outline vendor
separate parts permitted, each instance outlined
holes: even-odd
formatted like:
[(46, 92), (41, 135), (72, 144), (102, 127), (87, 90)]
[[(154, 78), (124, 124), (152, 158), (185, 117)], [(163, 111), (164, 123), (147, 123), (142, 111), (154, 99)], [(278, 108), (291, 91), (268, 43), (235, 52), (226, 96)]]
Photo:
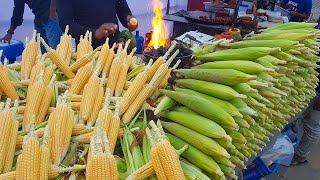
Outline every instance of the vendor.
[(283, 8), (289, 11), (290, 13), (289, 15), (291, 16), (290, 21), (293, 22), (302, 22), (306, 20), (310, 17), (310, 15), (312, 8), (312, 0), (283, 0), (280, 4)]
[(8, 30), (6, 35), (2, 38), (0, 40), (6, 42), (10, 43), (15, 30), (18, 26), (22, 25), (25, 5), (26, 3), (32, 11), (35, 16), (34, 23), (35, 29), (41, 36), (49, 45), (50, 47), (55, 48), (59, 43), (62, 32), (59, 26), (57, 17), (56, 8), (56, 0), (14, 0), (14, 4), (13, 15), (12, 15), (10, 28)]
[(110, 42), (109, 40), (110, 45), (116, 42), (119, 30), (118, 23), (118, 18), (123, 26), (127, 28), (131, 31), (136, 30), (138, 24), (134, 25), (129, 22), (133, 17), (126, 0), (97, 0), (93, 1), (87, 0), (58, 0), (58, 8), (60, 23), (61, 28), (64, 29), (68, 24), (70, 28), (69, 32), (73, 38), (75, 38), (77, 45), (79, 42), (80, 36), (85, 34), (87, 30), (91, 31), (93, 35), (92, 42), (93, 47), (95, 48), (105, 43), (105, 39), (109, 36)]

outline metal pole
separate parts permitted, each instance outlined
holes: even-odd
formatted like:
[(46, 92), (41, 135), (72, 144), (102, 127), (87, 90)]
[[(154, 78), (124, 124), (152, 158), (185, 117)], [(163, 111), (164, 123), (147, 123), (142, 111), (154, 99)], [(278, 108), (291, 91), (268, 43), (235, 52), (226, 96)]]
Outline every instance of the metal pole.
[(257, 0), (254, 0), (253, 2), (253, 6), (254, 20), (254, 33), (256, 34), (258, 30), (257, 27), (257, 22), (258, 24), (257, 19)]
[(169, 14), (170, 6), (170, 0), (168, 0), (167, 3), (166, 15), (167, 14)]

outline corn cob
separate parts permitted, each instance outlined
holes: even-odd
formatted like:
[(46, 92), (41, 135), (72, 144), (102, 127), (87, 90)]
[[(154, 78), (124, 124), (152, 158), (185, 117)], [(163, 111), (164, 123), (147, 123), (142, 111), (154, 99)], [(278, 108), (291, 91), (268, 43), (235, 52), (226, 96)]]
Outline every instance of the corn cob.
[(108, 58), (110, 48), (109, 45), (109, 38), (106, 38), (106, 41), (102, 47), (101, 51), (99, 55), (97, 63), (101, 65), (99, 68), (99, 74), (101, 74), (102, 70), (103, 70)]
[(49, 179), (49, 175), (50, 159), (50, 150), (48, 144), (48, 126), (46, 126), (43, 138), (42, 145), (40, 147), (40, 160), (41, 164), (40, 165), (40, 179), (46, 180)]
[(213, 121), (210, 120), (198, 115), (194, 114), (181, 112), (175, 111), (167, 111), (165, 112), (160, 114), (161, 116), (180, 124), (208, 137), (215, 138), (227, 138), (231, 140), (231, 139), (226, 133), (224, 129), (219, 125)]
[(217, 105), (213, 103), (208, 100), (192, 95), (186, 94), (188, 93), (170, 91), (166, 90), (162, 90), (161, 92), (178, 102), (184, 105), (198, 113), (207, 118), (213, 120), (219, 124), (223, 124), (231, 127), (237, 129), (238, 125), (234, 122), (233, 118), (223, 109), (221, 108)]
[(36, 36), (37, 37), (36, 31), (33, 32), (33, 37), (30, 41), (26, 43), (26, 45), (25, 49), (23, 53), (22, 60), (21, 73), (20, 72), (21, 78), (21, 79), (26, 80), (24, 79), (29, 79), (32, 68), (36, 63), (37, 57), (40, 47), (39, 48), (39, 44), (36, 40)]
[(43, 80), (44, 78), (44, 83), (47, 85), (49, 85), (49, 83), (53, 75), (54, 71), (51, 65), (50, 65), (46, 67), (44, 71), (44, 76)]
[(178, 124), (174, 123), (172, 123), (162, 122), (163, 127), (171, 133), (179, 138), (180, 138), (188, 143), (189, 143), (203, 152), (209, 155), (220, 156), (229, 158), (230, 156), (228, 152), (215, 141), (197, 132)]
[(91, 127), (95, 122), (98, 116), (100, 110), (101, 110), (104, 92), (103, 90), (105, 75), (103, 75), (102, 79), (101, 77), (100, 86), (98, 88), (98, 93), (96, 97), (95, 98), (94, 104), (92, 110), (92, 111), (88, 120), (87, 125), (89, 127)]
[(278, 40), (249, 40), (232, 43), (221, 44), (224, 46), (236, 49), (237, 48), (254, 47), (271, 47), (269, 48), (280, 47), (281, 49), (282, 50), (287, 50), (292, 48), (293, 46), (298, 44), (300, 42), (296, 41), (295, 41), (287, 40), (284, 39), (280, 41)]
[(122, 115), (126, 111), (129, 106), (136, 98), (140, 92), (143, 88), (147, 80), (147, 73), (148, 69), (152, 63), (152, 60), (150, 60), (148, 65), (146, 66), (144, 71), (138, 74), (134, 80), (133, 81), (129, 88), (125, 93), (123, 97), (121, 98), (120, 103), (120, 115)]
[(59, 54), (54, 50), (50, 48), (42, 38), (41, 37), (41, 41), (42, 43), (45, 47), (47, 51), (47, 55), (54, 64), (69, 78), (74, 78), (75, 76), (75, 75), (71, 70), (70, 68), (64, 60), (60, 59)]
[(199, 69), (232, 69), (236, 70), (249, 74), (258, 74), (258, 73), (266, 71), (267, 72), (274, 72), (274, 69), (270, 68), (267, 68), (257, 63), (251, 61), (247, 61), (235, 60), (233, 61), (219, 61), (206, 63), (201, 65), (195, 66), (192, 68)]
[(80, 94), (81, 91), (87, 82), (93, 72), (93, 65), (90, 63), (87, 64), (79, 69), (75, 77), (71, 83), (69, 90), (70, 90), (70, 93), (76, 94)]
[(50, 106), (50, 103), (53, 96), (53, 86), (56, 75), (54, 74), (49, 84), (45, 88), (43, 96), (42, 103), (37, 112), (36, 120), (36, 124), (43, 122), (46, 115)]
[(76, 60), (77, 61), (84, 57), (85, 55), (89, 53), (89, 48), (90, 44), (89, 39), (89, 31), (86, 32), (84, 38), (81, 34), (79, 44), (77, 45)]
[(27, 98), (26, 110), (25, 111), (22, 126), (24, 131), (25, 130), (27, 133), (30, 129), (31, 124), (31, 116), (34, 115), (37, 119), (38, 114), (37, 113), (39, 109), (40, 105), (41, 100), (42, 101), (44, 93), (45, 93), (45, 86), (43, 81), (44, 71), (42, 70), (39, 76), (39, 77), (38, 81), (31, 86), (28, 91), (29, 92)]
[(74, 72), (79, 70), (79, 69), (87, 64), (91, 61), (92, 61), (93, 58), (97, 52), (98, 51), (103, 47), (100, 46), (98, 47), (94, 50), (94, 51), (89, 54), (87, 54), (83, 57), (75, 62), (75, 63), (70, 66), (70, 70)]
[(80, 121), (87, 121), (90, 117), (91, 111), (94, 105), (95, 98), (94, 97), (98, 94), (99, 86), (99, 79), (96, 74), (93, 74), (91, 78), (87, 84), (85, 85), (81, 103), (80, 110)]
[[(42, 60), (42, 59), (36, 64), (33, 67), (30, 75), (29, 84), (28, 83), (29, 87), (33, 85), (33, 83), (37, 81), (37, 78), (41, 71), (41, 70), (44, 71), (45, 69), (45, 65)], [(42, 58), (45, 58), (46, 56), (46, 54), (44, 54)]]
[(197, 57), (202, 61), (217, 61), (236, 60), (254, 60), (261, 57), (279, 52), (280, 52), (280, 48), (257, 47), (256, 47), (247, 47), (249, 48), (231, 49), (219, 51), (199, 56)]
[(119, 117), (120, 106), (120, 102), (118, 101), (116, 105), (115, 113), (114, 114), (110, 121), (109, 128), (107, 132), (108, 133), (108, 137), (110, 144), (110, 152), (113, 154), (115, 147), (119, 132), (120, 128), (120, 121), (121, 121)]
[(115, 54), (114, 52), (115, 44), (112, 45), (114, 46), (110, 47), (112, 48), (108, 50), (108, 54), (107, 58), (103, 67), (103, 73), (106, 73), (107, 75), (109, 74), (111, 65), (114, 59)]
[(68, 24), (65, 29), (65, 31), (63, 35), (62, 35), (60, 39), (60, 43), (58, 45), (56, 49), (57, 53), (60, 55), (60, 59), (64, 60), (68, 66), (70, 63), (70, 62), (72, 51), (72, 45), (70, 37), (68, 34), (69, 28)]
[(19, 99), (19, 96), (16, 91), (14, 87), (11, 83), (8, 76), (7, 75), (3, 69), (0, 69), (0, 85), (1, 89), (4, 93), (5, 94), (10, 98), (13, 100), (15, 100)]
[(122, 63), (120, 58), (118, 57), (116, 57), (113, 61), (110, 68), (110, 72), (108, 77), (107, 88), (111, 88), (110, 89), (111, 96), (115, 95), (114, 94), (117, 82), (117, 81), (119, 77), (120, 72)]
[(146, 133), (147, 131), (148, 138), (151, 143), (152, 146), (151, 151), (151, 158), (154, 170), (155, 170), (158, 179), (173, 179), (171, 180), (178, 179), (185, 179), (183, 173), (179, 160), (179, 156), (176, 153), (176, 151), (173, 146), (171, 146), (169, 142), (165, 137), (165, 135), (160, 133), (160, 131), (154, 123), (155, 122), (151, 121), (152, 131), (152, 133), (148, 127)]

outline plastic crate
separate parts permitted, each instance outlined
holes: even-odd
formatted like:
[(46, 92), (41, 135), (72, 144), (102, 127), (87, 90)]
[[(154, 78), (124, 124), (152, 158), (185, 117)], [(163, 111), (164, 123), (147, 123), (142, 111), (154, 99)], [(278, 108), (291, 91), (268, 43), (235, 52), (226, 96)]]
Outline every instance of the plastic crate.
[(24, 51), (24, 46), (23, 42), (17, 40), (13, 40), (12, 39), (11, 44), (8, 44), (0, 43), (0, 50), (3, 50), (3, 54), (1, 58), (2, 63), (5, 57), (6, 58), (9, 60), (9, 63), (14, 63), (15, 58), (16, 58), (22, 55), (23, 49)]
[(246, 180), (258, 180), (263, 177), (270, 174), (274, 173), (278, 170), (279, 166), (278, 162), (273, 164), (269, 167), (264, 163), (260, 157), (256, 157), (258, 158), (254, 159), (251, 165), (247, 166), (247, 168), (243, 173), (243, 179)]

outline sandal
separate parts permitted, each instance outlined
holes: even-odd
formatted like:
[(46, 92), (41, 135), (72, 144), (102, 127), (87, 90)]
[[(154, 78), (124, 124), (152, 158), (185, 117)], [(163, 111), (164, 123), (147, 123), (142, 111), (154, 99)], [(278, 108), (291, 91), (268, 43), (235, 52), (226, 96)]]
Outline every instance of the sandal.
[(305, 158), (303, 158), (295, 154), (291, 162), (290, 166), (296, 166), (304, 164), (308, 162), (309, 161)]

